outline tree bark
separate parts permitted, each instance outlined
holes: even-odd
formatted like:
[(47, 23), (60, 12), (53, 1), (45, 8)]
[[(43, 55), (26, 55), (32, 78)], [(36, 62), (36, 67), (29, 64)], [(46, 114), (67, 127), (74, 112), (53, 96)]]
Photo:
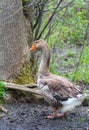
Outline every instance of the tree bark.
[[(29, 45), (31, 45), (32, 41), (32, 32), (30, 24), (30, 22), (26, 20), (26, 19), (23, 13), (22, 2), (22, 0), (1, 0), (0, 3), (1, 8), (0, 15), (0, 80), (4, 80), (13, 81), (14, 77), (14, 75), (16, 79), (19, 72), (21, 78), (22, 75), (24, 75), (25, 72), (22, 71), (24, 71), (26, 70), (27, 76), (31, 76), (31, 72), (29, 74), (29, 69), (28, 71), (27, 67), (31, 70), (32, 69), (28, 67), (29, 65), (29, 60), (27, 64), (27, 61), (25, 60), (29, 59)], [(23, 64), (25, 68), (24, 70), (23, 68)], [(22, 79), (25, 80), (25, 78)], [(22, 74), (20, 73), (22, 72)], [(31, 80), (32, 82), (32, 79)], [(29, 81), (30, 83), (30, 80)]]

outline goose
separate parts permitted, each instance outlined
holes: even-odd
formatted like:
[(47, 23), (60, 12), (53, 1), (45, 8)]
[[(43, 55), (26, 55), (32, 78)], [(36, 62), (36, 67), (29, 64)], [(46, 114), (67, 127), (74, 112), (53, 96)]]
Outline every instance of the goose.
[[(42, 55), (41, 64), (40, 62), (38, 73), (37, 85), (39, 90), (43, 97), (49, 104), (51, 107), (52, 105), (52, 115), (45, 116), (47, 117), (45, 118), (51, 119), (60, 117), (65, 116), (68, 112), (72, 111), (75, 107), (79, 106), (88, 95), (89, 97), (89, 93), (83, 93), (77, 86), (72, 83), (67, 79), (61, 76), (53, 75), (55, 74), (50, 73), (49, 69), (50, 55), (50, 51), (46, 42), (47, 41), (42, 40), (38, 40), (33, 43), (31, 48), (29, 50), (30, 52), (35, 51), (41, 51)], [(57, 113), (57, 109), (59, 108), (61, 113), (59, 114)]]

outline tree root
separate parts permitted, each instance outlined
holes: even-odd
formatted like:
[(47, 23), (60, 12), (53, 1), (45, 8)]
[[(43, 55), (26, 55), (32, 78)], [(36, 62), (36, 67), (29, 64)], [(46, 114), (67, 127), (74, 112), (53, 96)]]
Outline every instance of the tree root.
[(32, 93), (37, 95), (41, 95), (38, 89), (37, 88), (37, 84), (33, 84), (23, 85), (15, 84), (11, 83), (3, 82), (4, 86), (4, 88), (13, 89), (23, 91)]

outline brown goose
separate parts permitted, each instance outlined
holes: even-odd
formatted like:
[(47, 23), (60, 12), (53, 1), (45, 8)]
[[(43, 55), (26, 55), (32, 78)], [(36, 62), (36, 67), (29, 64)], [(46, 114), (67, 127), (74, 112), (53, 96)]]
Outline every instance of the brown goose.
[[(47, 43), (43, 40), (37, 40), (37, 42), (36, 40), (30, 49), (30, 51), (39, 50), (41, 50), (42, 54), (42, 58), (39, 68), (38, 75), (38, 79), (37, 81), (38, 87), (45, 100), (51, 105), (53, 109), (52, 108), (53, 112), (53, 115), (49, 116), (46, 117), (48, 118), (53, 118), (60, 117), (66, 115), (66, 113), (74, 109), (75, 107), (80, 105), (86, 96), (89, 96), (88, 94), (83, 94), (82, 91), (81, 91), (68, 80), (66, 78), (52, 74), (49, 71), (50, 52), (48, 48)], [(63, 114), (57, 114), (56, 110), (57, 110), (58, 107), (62, 113)]]

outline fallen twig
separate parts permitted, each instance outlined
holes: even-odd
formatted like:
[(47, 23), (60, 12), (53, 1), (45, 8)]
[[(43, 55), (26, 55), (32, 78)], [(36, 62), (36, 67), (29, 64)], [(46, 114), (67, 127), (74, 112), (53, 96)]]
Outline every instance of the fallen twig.
[(23, 85), (11, 83), (5, 82), (3, 82), (4, 85), (10, 87), (8, 86), (14, 87), (15, 86), (20, 87), (24, 87), (33, 88), (37, 87), (37, 84), (31, 84)]
[(9, 111), (0, 105), (0, 110), (6, 113)]
[[(5, 88), (13, 89), (18, 90), (19, 90), (32, 93), (39, 95), (40, 95), (40, 93), (38, 89), (36, 87), (38, 86), (36, 84), (32, 84), (24, 85), (15, 84), (11, 83), (3, 82)], [(30, 87), (30, 88), (29, 89), (29, 87)]]

